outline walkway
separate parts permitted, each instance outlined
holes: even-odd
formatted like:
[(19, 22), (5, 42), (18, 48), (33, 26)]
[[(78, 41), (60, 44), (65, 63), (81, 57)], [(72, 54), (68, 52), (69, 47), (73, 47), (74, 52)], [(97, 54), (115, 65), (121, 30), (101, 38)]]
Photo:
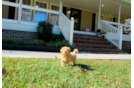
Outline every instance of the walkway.
[[(60, 58), (61, 54), (58, 52), (47, 52), (33, 51), (24, 51), (20, 50), (22, 51), (18, 50), (19, 51), (15, 50), (2, 50), (2, 56), (5, 57), (18, 57), (33, 58), (55, 58), (55, 56), (59, 58)], [(131, 59), (131, 54), (100, 54), (86, 53), (82, 52), (84, 53), (80, 52), (82, 53), (78, 53), (77, 56), (78, 59)]]

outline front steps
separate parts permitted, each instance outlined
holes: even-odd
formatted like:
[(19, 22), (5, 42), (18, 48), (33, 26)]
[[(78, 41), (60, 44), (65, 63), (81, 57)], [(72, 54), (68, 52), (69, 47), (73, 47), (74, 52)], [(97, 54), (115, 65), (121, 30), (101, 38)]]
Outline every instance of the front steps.
[(78, 34), (75, 33), (73, 39), (73, 40), (76, 45), (76, 46), (79, 50), (79, 52), (87, 52), (98, 53), (115, 54), (120, 52), (120, 51), (117, 47), (107, 40), (102, 38), (100, 38), (94, 35), (90, 35)]

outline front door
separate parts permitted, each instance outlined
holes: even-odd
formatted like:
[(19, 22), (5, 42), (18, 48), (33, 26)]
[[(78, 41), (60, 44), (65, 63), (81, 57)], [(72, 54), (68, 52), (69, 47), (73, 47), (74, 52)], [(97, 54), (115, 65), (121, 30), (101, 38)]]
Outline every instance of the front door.
[(66, 16), (67, 8), (66, 7), (63, 7), (63, 12)]
[(71, 9), (70, 18), (73, 17), (74, 17), (74, 30), (76, 30), (80, 31), (80, 27), (81, 17), (81, 10), (76, 9), (72, 8)]
[[(15, 7), (9, 6), (9, 11), (8, 18), (10, 19), (14, 19), (15, 15)], [(10, 2), (15, 2), (15, 0), (10, 0)]]

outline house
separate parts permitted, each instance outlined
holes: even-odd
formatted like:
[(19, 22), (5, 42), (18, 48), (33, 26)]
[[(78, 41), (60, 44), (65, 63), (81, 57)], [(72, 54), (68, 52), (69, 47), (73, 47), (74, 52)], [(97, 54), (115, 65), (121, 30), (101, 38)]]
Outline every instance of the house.
[[(111, 47), (111, 44), (117, 48), (115, 48), (114, 49), (123, 50), (121, 49), (127, 50), (131, 48), (131, 33), (128, 33), (128, 29), (130, 29), (131, 25), (124, 24), (126, 19), (131, 19), (131, 3), (129, 3), (123, 0), (2, 0), (2, 36), (3, 38), (7, 37), (14, 38), (26, 38), (33, 39), (36, 37), (35, 33), (37, 32), (36, 27), (39, 21), (47, 21), (54, 25), (53, 30), (53, 34), (58, 34), (62, 33), (65, 39), (69, 41), (70, 45), (71, 44), (76, 41), (76, 42), (80, 42), (82, 43), (77, 45), (80, 45), (82, 49), (79, 50), (84, 50), (83, 47), (87, 45), (88, 43), (84, 45), (82, 42), (88, 40), (93, 39), (98, 39), (95, 41), (99, 43), (95, 44), (89, 44), (92, 46), (96, 46), (96, 44), (99, 48), (103, 47), (104, 50), (105, 46), (106, 45), (101, 45), (101, 43), (100, 39), (96, 37), (97, 33), (96, 34), (97, 29), (101, 29), (101, 31), (106, 33), (105, 37), (107, 41), (102, 41), (104, 42), (108, 42), (112, 43), (106, 47)], [(91, 50), (93, 50), (90, 46), (87, 48), (89, 46), (85, 47), (86, 51)], [(111, 49), (107, 49), (108, 52)], [(81, 39), (84, 38), (86, 39)], [(94, 49), (97, 50), (99, 49)]]

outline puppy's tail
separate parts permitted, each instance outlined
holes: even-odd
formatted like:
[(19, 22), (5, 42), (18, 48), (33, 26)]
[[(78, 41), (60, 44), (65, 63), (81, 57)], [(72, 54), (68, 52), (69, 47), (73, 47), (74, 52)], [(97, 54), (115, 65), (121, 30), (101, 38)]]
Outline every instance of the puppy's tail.
[(78, 49), (74, 49), (73, 53), (75, 53), (75, 54), (79, 52)]

